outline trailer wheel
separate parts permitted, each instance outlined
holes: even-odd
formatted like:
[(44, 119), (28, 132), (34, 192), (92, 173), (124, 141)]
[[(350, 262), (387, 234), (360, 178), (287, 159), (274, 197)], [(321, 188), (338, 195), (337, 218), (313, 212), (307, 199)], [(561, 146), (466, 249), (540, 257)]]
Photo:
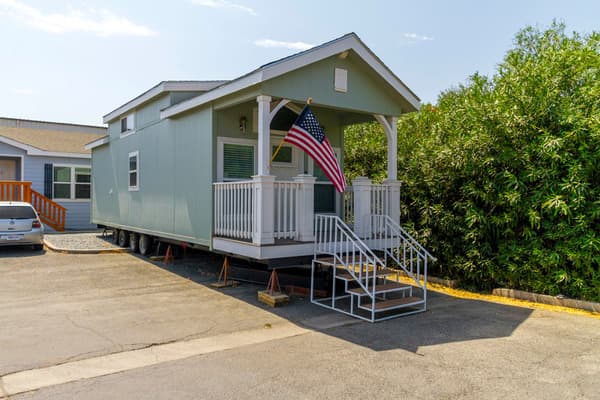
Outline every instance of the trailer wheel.
[(141, 234), (139, 240), (139, 250), (140, 254), (145, 256), (150, 254), (152, 249), (153, 241), (152, 237), (144, 234)]
[(113, 229), (112, 232), (112, 243), (114, 244), (118, 244), (119, 230), (117, 229)]
[(121, 247), (127, 247), (129, 243), (129, 234), (127, 231), (123, 230), (119, 230), (118, 239), (118, 245)]
[(137, 253), (139, 250), (139, 235), (136, 233), (131, 232), (129, 236), (129, 247), (132, 252)]

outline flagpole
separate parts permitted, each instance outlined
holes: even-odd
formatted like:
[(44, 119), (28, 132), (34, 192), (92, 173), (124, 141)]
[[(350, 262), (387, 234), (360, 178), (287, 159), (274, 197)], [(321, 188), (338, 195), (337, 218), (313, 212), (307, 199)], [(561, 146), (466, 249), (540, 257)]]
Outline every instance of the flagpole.
[[(282, 138), (278, 146), (273, 154), (271, 159), (270, 161), (270, 165), (271, 165), (278, 154), (281, 148), (284, 143), (284, 138)], [(311, 104), (313, 100), (312, 97), (309, 97), (306, 102), (307, 106)]]

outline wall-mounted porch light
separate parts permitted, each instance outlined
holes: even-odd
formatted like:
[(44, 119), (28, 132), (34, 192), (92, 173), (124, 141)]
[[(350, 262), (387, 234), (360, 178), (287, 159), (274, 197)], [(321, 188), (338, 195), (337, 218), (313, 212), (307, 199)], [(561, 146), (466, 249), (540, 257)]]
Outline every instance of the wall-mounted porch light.
[(247, 119), (245, 116), (241, 116), (239, 120), (239, 128), (240, 132), (245, 133), (246, 133), (247, 127)]

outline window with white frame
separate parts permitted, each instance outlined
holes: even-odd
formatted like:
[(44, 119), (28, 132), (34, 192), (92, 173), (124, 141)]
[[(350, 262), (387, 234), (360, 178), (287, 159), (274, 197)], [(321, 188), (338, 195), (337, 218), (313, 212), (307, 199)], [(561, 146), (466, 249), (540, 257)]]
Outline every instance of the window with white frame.
[(53, 198), (60, 200), (89, 200), (91, 196), (91, 168), (82, 166), (69, 166), (53, 165)]
[(120, 128), (121, 136), (125, 136), (131, 133), (133, 133), (134, 129), (134, 114), (129, 114), (121, 119), (120, 122)]
[(256, 160), (257, 151), (256, 146), (256, 141), (245, 139), (218, 137), (218, 175), (217, 177), (219, 181), (226, 181), (249, 180), (256, 172), (257, 161)]
[(128, 158), (128, 187), (130, 191), (138, 190), (139, 186), (139, 153), (140, 152), (137, 151), (129, 153)]

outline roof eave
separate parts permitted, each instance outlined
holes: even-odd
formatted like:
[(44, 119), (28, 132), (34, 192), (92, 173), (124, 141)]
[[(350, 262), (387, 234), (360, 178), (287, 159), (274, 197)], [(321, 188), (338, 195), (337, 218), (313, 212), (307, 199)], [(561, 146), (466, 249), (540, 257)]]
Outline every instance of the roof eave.
[(366, 62), (413, 107), (416, 112), (420, 107), (420, 99), (366, 46), (355, 33), (350, 33), (332, 41), (271, 63), (261, 67), (257, 70), (193, 98), (162, 110), (160, 114), (161, 119), (169, 118), (189, 110), (203, 105), (219, 98), (292, 71), (312, 63), (349, 50), (353, 50)]

